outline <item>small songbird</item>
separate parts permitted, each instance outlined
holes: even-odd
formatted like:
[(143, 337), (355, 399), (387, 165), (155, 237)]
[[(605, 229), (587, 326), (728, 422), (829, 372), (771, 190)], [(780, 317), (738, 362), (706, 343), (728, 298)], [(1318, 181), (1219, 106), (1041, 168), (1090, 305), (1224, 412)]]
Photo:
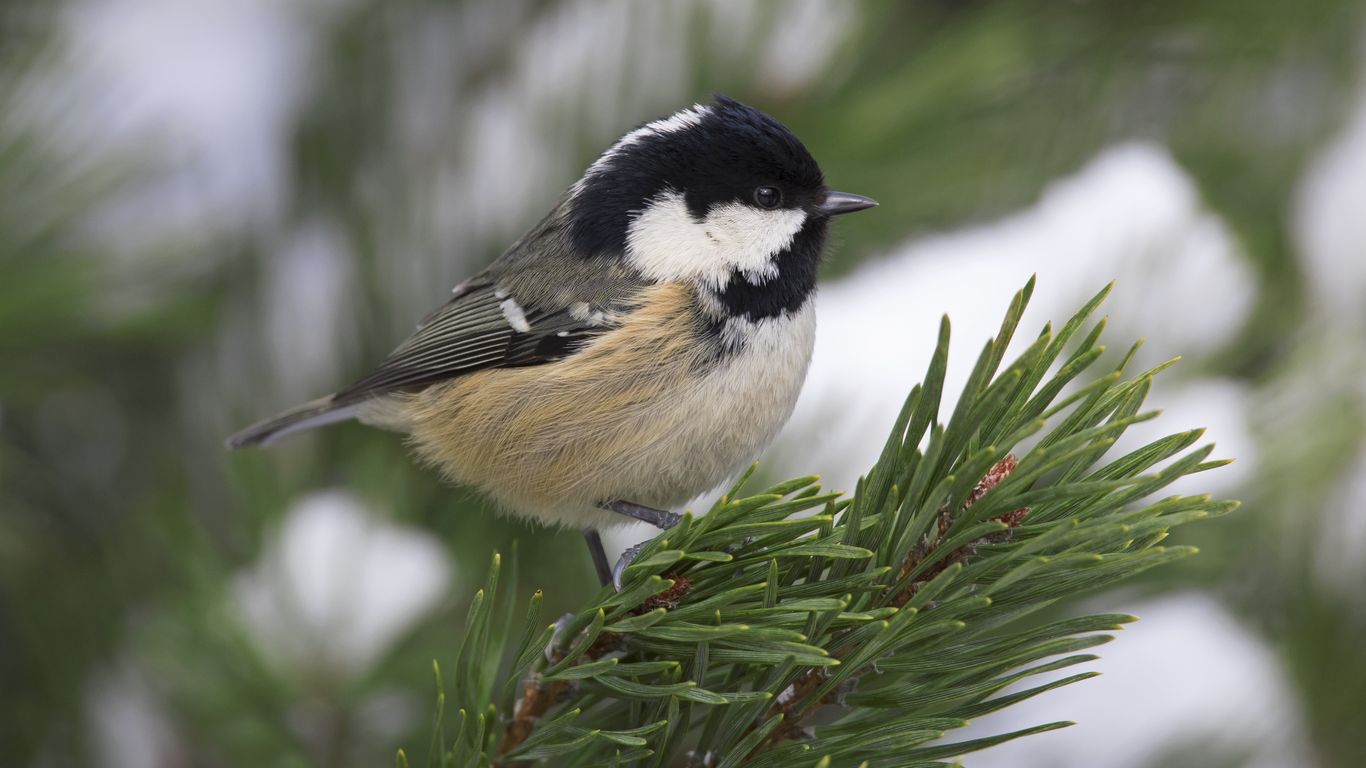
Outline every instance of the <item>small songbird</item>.
[(349, 419), (406, 433), (415, 452), (453, 481), (480, 489), (512, 514), (585, 531), (600, 578), (611, 577), (597, 530), (634, 518), (667, 528), (679, 518), (671, 510), (724, 483), (755, 458), (789, 418), (803, 383), (813, 347), (816, 276), (831, 217), (877, 205), (867, 197), (829, 190), (816, 162), (797, 138), (775, 119), (749, 106), (722, 96), (632, 130), (605, 151), (541, 221), (486, 269), (468, 279), (370, 374), (336, 392), (259, 423), (229, 438), (229, 448), (266, 445), (288, 434)]

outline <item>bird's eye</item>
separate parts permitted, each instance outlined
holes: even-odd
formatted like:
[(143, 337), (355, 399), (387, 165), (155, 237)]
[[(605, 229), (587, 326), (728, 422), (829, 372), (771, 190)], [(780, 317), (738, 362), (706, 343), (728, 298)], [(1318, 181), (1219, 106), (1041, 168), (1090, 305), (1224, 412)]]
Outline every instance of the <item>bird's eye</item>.
[(754, 199), (757, 205), (766, 209), (772, 209), (778, 207), (782, 201), (782, 196), (781, 192), (778, 188), (770, 186), (760, 186), (754, 190)]

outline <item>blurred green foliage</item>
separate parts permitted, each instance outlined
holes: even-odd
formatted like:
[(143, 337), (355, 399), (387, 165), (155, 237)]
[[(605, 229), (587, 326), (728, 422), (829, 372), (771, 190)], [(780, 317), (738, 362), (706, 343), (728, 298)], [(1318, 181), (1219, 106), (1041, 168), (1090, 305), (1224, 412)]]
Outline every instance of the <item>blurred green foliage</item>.
[[(428, 215), (437, 183), (432, 155), (462, 144), (463, 112), (514, 78), (514, 48), (567, 6), (549, 2), (504, 3), (485, 43), (436, 64), (419, 84), (401, 63), (423, 29), (456, 32), (474, 4), (356, 0), (307, 17), (318, 36), (308, 87), (284, 139), (286, 197), (274, 220), (144, 242), (131, 257), (108, 232), (109, 213), (164, 162), (153, 153), (54, 140), (46, 126), (93, 119), (54, 76), (65, 54), (59, 4), (9, 3), (0, 7), (0, 750), (17, 765), (95, 762), (84, 725), (90, 680), (125, 661), (147, 670), (198, 765), (374, 765), (396, 742), (419, 743), (426, 724), (412, 725), (406, 738), (367, 737), (359, 726), (367, 696), (388, 690), (425, 691), (429, 658), (445, 656), (462, 606), (444, 604), (367, 675), (344, 685), (283, 679), (251, 648), (228, 608), (233, 574), (252, 562), (293, 499), (321, 487), (344, 485), (402, 521), (432, 531), (451, 551), (460, 584), (478, 581), (488, 552), (519, 541), (522, 585), (549, 585), (547, 613), (558, 613), (594, 581), (575, 534), (536, 530), (494, 516), (481, 500), (412, 465), (397, 440), (348, 426), (270, 452), (228, 457), (218, 440), (232, 428), (286, 402), (270, 372), (263, 293), (270, 265), (294, 230), (320, 220), (336, 226), (357, 270), (342, 329), (318, 329), (319, 339), (341, 338), (339, 381), (381, 356), (419, 314), (393, 288), (409, 257), (443, 243)], [(553, 128), (577, 153), (538, 173), (522, 223), (467, 238), (462, 253), (437, 252), (440, 274), (426, 274), (433, 304), (464, 272), (496, 256), (617, 132), (686, 100), (724, 91), (777, 114), (820, 153), (828, 177), (882, 201), (884, 214), (843, 230), (831, 276), (910, 236), (985, 220), (1031, 201), (1048, 181), (1077, 168), (1110, 141), (1137, 137), (1159, 142), (1191, 173), (1210, 207), (1228, 221), (1261, 278), (1257, 308), (1240, 338), (1210, 367), (1272, 391), (1335, 354), (1302, 345), (1308, 308), (1290, 229), (1295, 184), (1353, 102), (1366, 8), (1352, 0), (985, 2), (860, 3), (825, 72), (794, 87), (763, 78), (745, 46), (725, 56), (708, 51), (714, 5), (617, 8), (624, 44), (659, 28), (661, 15), (692, 53), (672, 90), (659, 89), (624, 56), (617, 80), (588, 76), (574, 84)], [(1362, 441), (1364, 416), (1351, 394), (1335, 393), (1257, 427), (1276, 445), (1243, 497), (1249, 504), (1238, 529), (1188, 535), (1208, 553), (1188, 576), (1205, 579), (1279, 648), (1306, 707), (1310, 741), (1322, 766), (1366, 765), (1366, 740), (1354, 719), (1366, 708), (1362, 595), (1325, 594), (1311, 576), (1318, 508)], [(425, 104), (453, 128), (428, 144), (413, 141), (395, 112)], [(331, 743), (308, 742), (293, 719), (301, 700), (322, 714)], [(634, 95), (631, 113), (601, 112), (603, 90)], [(784, 13), (785, 3), (757, 3), (760, 30)]]

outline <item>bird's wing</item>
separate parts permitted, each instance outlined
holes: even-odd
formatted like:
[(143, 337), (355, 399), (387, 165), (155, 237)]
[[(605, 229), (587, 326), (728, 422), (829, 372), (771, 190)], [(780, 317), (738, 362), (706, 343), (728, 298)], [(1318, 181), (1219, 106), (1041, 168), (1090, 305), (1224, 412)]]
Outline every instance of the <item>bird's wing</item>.
[(615, 325), (610, 316), (586, 302), (535, 302), (518, 296), (494, 282), (461, 285), (454, 298), (426, 318), (415, 333), (389, 354), (373, 372), (334, 395), (333, 403), (342, 404), (399, 391), (410, 390), (481, 369), (534, 365), (563, 359)]

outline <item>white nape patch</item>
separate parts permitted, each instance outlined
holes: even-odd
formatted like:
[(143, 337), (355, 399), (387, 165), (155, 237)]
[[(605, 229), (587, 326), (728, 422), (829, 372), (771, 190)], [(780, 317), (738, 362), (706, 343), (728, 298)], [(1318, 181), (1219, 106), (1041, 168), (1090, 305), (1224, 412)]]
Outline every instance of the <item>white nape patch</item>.
[(582, 186), (583, 180), (600, 173), (610, 166), (611, 161), (626, 148), (646, 137), (664, 135), (697, 125), (710, 111), (709, 107), (699, 104), (695, 104), (668, 117), (653, 121), (626, 134), (601, 155), (588, 169), (583, 178), (574, 186), (575, 192)]
[(627, 260), (648, 278), (659, 281), (693, 280), (716, 290), (724, 288), (733, 271), (739, 270), (750, 283), (760, 284), (778, 275), (774, 257), (790, 245), (805, 223), (806, 215), (799, 209), (764, 210), (736, 202), (714, 206), (700, 222), (692, 216), (680, 192), (668, 190), (653, 198), (632, 220), (627, 231)]
[(523, 333), (529, 332), (531, 328), (523, 310), (517, 302), (511, 298), (507, 298), (501, 302), (499, 306), (505, 318), (514, 330)]

